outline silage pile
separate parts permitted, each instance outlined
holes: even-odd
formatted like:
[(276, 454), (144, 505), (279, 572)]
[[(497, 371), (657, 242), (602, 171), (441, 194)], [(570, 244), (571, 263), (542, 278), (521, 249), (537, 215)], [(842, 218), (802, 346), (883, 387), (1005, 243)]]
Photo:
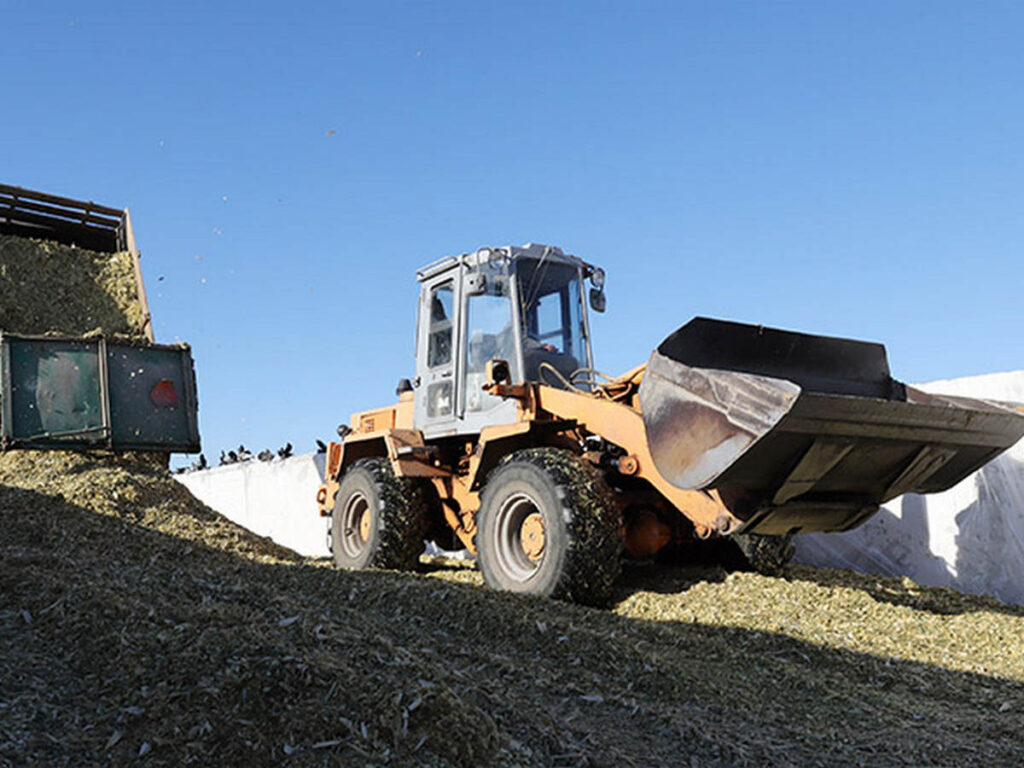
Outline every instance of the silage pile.
[(0, 463), (0, 663), (0, 758), (7, 764), (127, 764), (142, 757), (148, 764), (361, 765), (898, 765), (1015, 764), (1024, 758), (1020, 737), (1024, 724), (1024, 612), (991, 601), (902, 582), (800, 567), (783, 580), (717, 570), (630, 570), (612, 612), (493, 593), (476, 586), (476, 571), (441, 568), (427, 574), (344, 573), (295, 557), (231, 524), (197, 502), (162, 470), (140, 459), (10, 454)]
[(301, 588), (303, 575), (332, 576), (320, 568), (281, 567), (299, 562), (295, 555), (230, 523), (196, 501), (162, 469), (143, 459), (61, 454), (9, 454), (0, 458), (0, 524), (5, 532), (0, 560), (0, 757), (7, 763), (73, 764), (124, 763), (141, 756), (154, 764), (275, 764), (297, 751), (336, 757), (343, 743), (349, 756), (387, 758), (389, 754), (419, 754), (429, 763), (454, 746), (479, 758), (487, 731), (472, 729), (450, 743), (444, 730), (424, 732), (419, 723), (463, 725), (465, 705), (445, 686), (445, 675), (393, 645), (373, 619), (353, 620), (353, 610), (332, 608), (321, 594), (314, 609)]
[(126, 253), (101, 253), (50, 241), (0, 235), (0, 330), (16, 333), (82, 335), (101, 331), (109, 335), (141, 335), (144, 319), (136, 287), (131, 256)]
[[(601, 611), (484, 591), (475, 570), (435, 567), (428, 574), (342, 573), (297, 556), (240, 528), (198, 502), (152, 457), (23, 452), (0, 455), (0, 765), (388, 765), (392, 766), (901, 765), (1019, 764), (1024, 758), (1024, 611), (952, 592), (840, 572), (795, 567), (784, 580), (711, 570), (630, 570), (621, 584), (615, 610)], [(23, 332), (131, 332), (139, 327), (131, 268), (107, 255), (66, 268), (61, 246), (0, 238), (0, 327)]]

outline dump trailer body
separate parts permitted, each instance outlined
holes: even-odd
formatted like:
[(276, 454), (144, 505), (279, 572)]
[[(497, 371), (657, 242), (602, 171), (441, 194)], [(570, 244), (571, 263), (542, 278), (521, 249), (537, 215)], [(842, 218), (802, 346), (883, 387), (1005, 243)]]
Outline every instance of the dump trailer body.
[(982, 400), (928, 395), (891, 378), (883, 345), (818, 336), (698, 317), (669, 336), (652, 354), (638, 394), (651, 453), (659, 472), (675, 486), (687, 489), (716, 489), (748, 533), (777, 534), (851, 529), (868, 518), (883, 501), (908, 492), (930, 493), (951, 487), (1024, 436), (1024, 414), (1006, 405)]
[(47, 337), (4, 334), (0, 338), (0, 378), (2, 382), (2, 419), (0, 423), (0, 445), (5, 449), (79, 449), (100, 448), (170, 452), (198, 452), (200, 448), (194, 368), (188, 345), (165, 345), (111, 340), (100, 337)]

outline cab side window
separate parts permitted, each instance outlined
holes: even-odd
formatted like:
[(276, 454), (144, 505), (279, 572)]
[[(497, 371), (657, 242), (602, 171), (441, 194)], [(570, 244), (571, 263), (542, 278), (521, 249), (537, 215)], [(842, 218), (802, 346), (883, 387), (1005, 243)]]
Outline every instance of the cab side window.
[(453, 283), (449, 281), (432, 289), (430, 295), (430, 318), (429, 322), (427, 363), (430, 368), (450, 364), (452, 357), (453, 324), (452, 324), (454, 301)]

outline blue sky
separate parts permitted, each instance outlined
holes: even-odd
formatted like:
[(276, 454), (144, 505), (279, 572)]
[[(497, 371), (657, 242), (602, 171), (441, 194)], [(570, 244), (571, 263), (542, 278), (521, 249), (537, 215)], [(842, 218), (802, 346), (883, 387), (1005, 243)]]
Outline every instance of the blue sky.
[(594, 321), (597, 366), (616, 373), (642, 361), (664, 336), (697, 314), (885, 342), (895, 376), (918, 381), (1024, 368), (1024, 259), (1024, 4), (988, 2), (507, 2), (379, 3), (0, 3), (0, 62), (7, 73), (0, 110), (0, 182), (131, 208), (159, 341), (189, 340), (197, 360), (204, 448), (209, 457), (241, 442), (256, 450), (290, 441), (305, 451), (354, 411), (390, 402), (398, 378), (412, 374), (416, 268), (437, 257), (503, 243), (550, 242), (607, 268), (609, 311)]

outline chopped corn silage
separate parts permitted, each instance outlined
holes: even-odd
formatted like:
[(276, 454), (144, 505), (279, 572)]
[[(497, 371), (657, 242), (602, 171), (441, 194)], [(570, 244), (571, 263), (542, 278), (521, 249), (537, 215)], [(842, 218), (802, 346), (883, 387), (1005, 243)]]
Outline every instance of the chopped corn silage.
[(100, 253), (51, 241), (0, 235), (0, 330), (12, 333), (82, 335), (100, 331), (110, 335), (141, 335), (145, 319), (136, 286), (132, 261), (128, 253)]
[(150, 764), (441, 765), (710, 765), (1005, 764), (1024, 760), (1023, 612), (995, 602), (896, 581), (800, 567), (777, 579), (713, 569), (630, 568), (618, 588), (616, 608), (604, 611), (486, 591), (474, 570), (434, 564), (422, 574), (336, 572), (319, 561), (303, 561), (231, 524), (196, 501), (161, 468), (140, 458), (55, 454), (7, 454), (0, 464), (0, 759), (13, 766), (30, 757), (45, 764), (126, 764), (142, 756)]

